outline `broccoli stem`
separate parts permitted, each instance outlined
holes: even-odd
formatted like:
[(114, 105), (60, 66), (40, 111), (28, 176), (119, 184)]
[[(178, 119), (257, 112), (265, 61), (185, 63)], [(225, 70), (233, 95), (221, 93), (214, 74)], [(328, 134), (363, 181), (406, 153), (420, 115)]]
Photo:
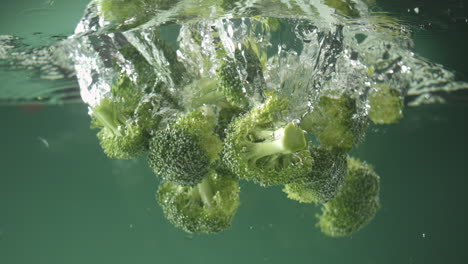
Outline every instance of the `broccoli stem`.
[(251, 151), (249, 155), (247, 155), (247, 159), (254, 159), (254, 162), (255, 161), (264, 157), (277, 154), (281, 154), (292, 153), (289, 149), (285, 148), (282, 138), (267, 142), (253, 143), (253, 145), (250, 150)]
[(203, 203), (203, 204), (209, 206), (207, 207), (211, 207), (212, 203), (213, 193), (210, 183), (210, 181), (208, 177), (204, 177), (206, 178), (203, 178), (202, 182), (197, 185), (198, 192)]
[(93, 109), (93, 113), (96, 118), (107, 128), (111, 130), (114, 135), (118, 136), (122, 136), (122, 135), (119, 130), (119, 124), (114, 120), (116, 120), (115, 116), (115, 112), (109, 109), (105, 108), (100, 108), (102, 109)]
[(255, 133), (256, 137), (258, 135), (270, 136), (273, 135), (276, 139), (269, 141), (265, 141), (257, 143), (253, 143), (250, 154), (247, 155), (247, 159), (254, 159), (254, 162), (263, 157), (278, 154), (287, 154), (295, 152), (304, 149), (307, 145), (304, 132), (297, 126), (290, 122), (286, 127), (278, 129), (272, 133), (269, 131), (260, 131)]

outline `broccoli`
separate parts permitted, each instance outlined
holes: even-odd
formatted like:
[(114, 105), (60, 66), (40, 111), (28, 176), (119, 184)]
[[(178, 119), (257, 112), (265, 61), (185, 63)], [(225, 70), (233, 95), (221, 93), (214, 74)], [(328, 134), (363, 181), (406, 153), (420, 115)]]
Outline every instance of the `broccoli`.
[(218, 84), (216, 80), (206, 78), (202, 78), (192, 82), (192, 84), (185, 86), (184, 91), (183, 104), (185, 108), (189, 110), (196, 109), (203, 106), (210, 106), (216, 111), (217, 117), (217, 123), (215, 129), (215, 133), (218, 134), (221, 139), (225, 139), (225, 130), (232, 119), (245, 111), (245, 108), (242, 108), (232, 105), (228, 102), (224, 93), (218, 89)]
[(296, 179), (302, 177), (310, 171), (313, 160), (307, 148), (307, 143), (304, 132), (295, 124), (286, 122), (282, 114), (288, 107), (288, 100), (270, 94), (265, 103), (249, 112), (235, 119), (228, 128), (224, 148), (224, 159), (229, 168), (239, 177), (245, 179), (252, 181), (264, 186), (290, 183)]
[(133, 113), (131, 107), (130, 109), (123, 103), (113, 101), (109, 98), (105, 98), (100, 101), (100, 104), (91, 110), (93, 119), (92, 124), (93, 128), (102, 128), (97, 134), (101, 146), (108, 157), (118, 159), (131, 159), (140, 156), (146, 150), (147, 142), (147, 138), (144, 130), (144, 126), (140, 125), (133, 117)]
[(158, 176), (162, 177), (165, 181), (171, 181), (179, 185), (190, 186), (197, 184), (208, 174), (210, 165), (218, 159), (222, 148), (222, 142), (214, 132), (216, 122), (215, 115), (210, 107), (203, 107), (180, 117), (178, 121), (174, 124), (169, 125), (166, 129), (156, 131), (150, 141), (148, 161), (150, 166)]
[(356, 105), (355, 100), (345, 95), (339, 97), (321, 96), (318, 100), (312, 111), (305, 116), (301, 121), (301, 127), (309, 133), (315, 135), (323, 146), (338, 149), (344, 151), (348, 151), (361, 140), (367, 124), (367, 120), (361, 120), (357, 118), (356, 111)]
[(336, 197), (322, 206), (322, 214), (318, 217), (319, 221), (317, 225), (321, 228), (322, 232), (329, 236), (336, 237), (348, 236), (362, 228), (373, 219), (380, 206), (379, 198), (380, 178), (374, 171), (372, 167), (354, 158), (348, 158), (348, 172), (343, 185)]
[(264, 85), (264, 81), (262, 69), (262, 65), (257, 55), (248, 41), (239, 48), (235, 48), (234, 59), (226, 55), (222, 60), (218, 70), (219, 88), (223, 93), (228, 101), (233, 105), (243, 109), (248, 108), (258, 89)]
[(238, 180), (227, 170), (223, 168), (215, 168), (210, 170), (209, 174), (198, 184), (194, 186), (182, 186), (175, 183), (166, 181), (161, 184), (157, 193), (157, 199), (163, 210), (165, 216), (173, 225), (190, 233), (215, 233), (223, 231), (229, 228), (239, 205), (239, 189)]
[[(233, 0), (192, 2), (161, 0), (96, 0), (90, 7), (97, 7), (100, 24), (105, 26), (104, 31), (113, 33), (97, 45), (105, 48), (91, 72), (93, 78), (80, 83), (92, 84), (88, 90), (95, 93), (91, 99), (104, 98), (96, 105), (96, 100), (86, 100), (91, 105), (92, 125), (101, 129), (97, 135), (104, 151), (110, 158), (129, 159), (146, 154), (149, 166), (161, 181), (156, 196), (165, 216), (173, 225), (190, 233), (217, 233), (229, 228), (239, 205), (239, 180), (247, 180), (263, 186), (282, 185), (288, 198), (306, 203), (316, 203), (323, 208), (317, 224), (325, 234), (332, 236), (346, 236), (360, 229), (372, 219), (379, 207), (379, 178), (368, 165), (347, 157), (347, 153), (362, 139), (369, 117), (376, 124), (397, 122), (401, 117), (402, 95), (385, 85), (374, 85), (373, 89), (320, 89), (324, 82), (314, 83), (315, 90), (302, 79), (289, 85), (280, 65), (292, 63), (292, 71), (300, 62), (292, 52), (301, 52), (288, 44), (288, 49), (275, 55), (276, 47), (283, 45), (279, 27), (290, 28), (293, 24), (285, 17), (320, 14), (312, 5), (266, 3), (280, 8), (279, 18), (253, 16), (265, 3), (256, 4)], [(351, 0), (324, 0), (324, 4), (349, 17), (359, 17), (359, 11)], [(301, 31), (322, 34), (303, 21), (299, 21)], [(164, 11), (176, 7), (180, 19), (166, 16)], [(212, 7), (206, 17), (195, 12)], [(223, 11), (228, 9), (235, 13), (225, 18)], [(376, 66), (369, 74), (383, 69)], [(208, 24), (203, 18), (215, 19)], [(303, 100), (296, 100), (300, 94), (304, 94)], [(310, 105), (310, 113), (303, 112)]]
[(322, 147), (311, 147), (311, 154), (314, 159), (314, 163), (310, 172), (305, 179), (285, 185), (284, 192), (288, 194), (288, 198), (305, 203), (324, 203), (334, 198), (340, 189), (347, 173), (347, 155), (341, 152), (327, 149)]
[(386, 84), (380, 84), (382, 85), (377, 85), (370, 91), (369, 98), (369, 103), (370, 107), (369, 112), (369, 118), (376, 124), (388, 124), (397, 123), (403, 116), (402, 112), (403, 104), (403, 99), (400, 92), (396, 89), (390, 88), (390, 86)]
[(245, 110), (241, 108), (233, 106), (231, 106), (220, 109), (218, 113), (218, 120), (216, 128), (215, 126), (215, 131), (219, 136), (223, 141), (225, 139), (228, 125), (230, 124), (232, 120), (244, 112)]
[(131, 159), (142, 155), (147, 149), (149, 139), (151, 131), (157, 127), (160, 119), (156, 116), (153, 116), (153, 110), (154, 104), (158, 104), (156, 98), (149, 98), (143, 101), (143, 95), (126, 74), (122, 74), (112, 88), (112, 98), (103, 98), (96, 107), (91, 108), (92, 124), (92, 128), (97, 128), (102, 129), (96, 134), (104, 151), (110, 158), (121, 159)]

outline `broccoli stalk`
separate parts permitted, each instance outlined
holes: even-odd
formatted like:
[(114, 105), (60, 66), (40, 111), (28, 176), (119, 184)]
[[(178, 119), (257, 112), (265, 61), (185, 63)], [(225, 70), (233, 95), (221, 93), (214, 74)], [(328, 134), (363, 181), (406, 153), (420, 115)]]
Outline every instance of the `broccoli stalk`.
[[(275, 165), (274, 160), (281, 154), (290, 154), (303, 149), (307, 146), (307, 143), (303, 131), (298, 127), (292, 123), (288, 123), (284, 128), (280, 128), (273, 132), (269, 131), (257, 131), (254, 133), (256, 138), (261, 138), (266, 141), (255, 143), (250, 143), (247, 147), (249, 150), (245, 157), (253, 167), (261, 159), (268, 156), (274, 156), (275, 158), (268, 163), (272, 166)], [(270, 140), (267, 138), (273, 138)]]
[(93, 109), (92, 111), (93, 115), (103, 126), (111, 131), (113, 135), (118, 136), (123, 136), (119, 129), (124, 122), (121, 122), (115, 112), (110, 101), (111, 100), (102, 100), (100, 106)]
[(204, 178), (201, 182), (201, 183), (197, 185), (197, 188), (193, 188), (200, 197), (201, 201), (210, 208), (212, 205), (213, 192), (209, 182), (208, 178)]

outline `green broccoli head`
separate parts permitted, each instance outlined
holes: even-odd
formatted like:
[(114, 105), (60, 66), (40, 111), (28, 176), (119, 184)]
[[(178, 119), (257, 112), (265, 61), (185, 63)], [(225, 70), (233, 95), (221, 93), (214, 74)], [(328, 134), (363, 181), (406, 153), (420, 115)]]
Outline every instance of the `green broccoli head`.
[(314, 163), (310, 172), (304, 179), (297, 182), (286, 184), (283, 190), (288, 196), (288, 198), (304, 203), (324, 203), (334, 198), (340, 189), (343, 183), (345, 175), (347, 174), (347, 155), (341, 152), (320, 147), (311, 147), (311, 154), (314, 159)]
[(173, 127), (169, 127), (163, 130), (156, 131), (150, 142), (149, 162), (149, 166), (154, 170), (155, 174), (164, 179), (182, 185), (194, 185), (200, 182), (203, 177), (207, 175), (210, 162), (207, 154), (203, 149), (197, 137), (185, 130)]
[(210, 165), (218, 159), (222, 148), (222, 142), (214, 132), (215, 122), (214, 114), (210, 108), (202, 108), (191, 112), (179, 118), (177, 122), (162, 130), (156, 131), (150, 141), (148, 158), (150, 166), (158, 176), (162, 177), (165, 181), (171, 181), (177, 184), (191, 186), (197, 184), (208, 174)]
[(319, 221), (317, 225), (321, 228), (322, 232), (333, 237), (339, 237), (348, 236), (359, 230), (372, 220), (380, 207), (379, 197), (380, 179), (379, 177), (370, 166), (354, 158), (348, 158), (348, 174), (345, 178), (344, 184), (334, 199), (324, 204), (322, 208), (322, 215), (318, 216)]
[(101, 129), (97, 135), (100, 142), (101, 146), (108, 157), (118, 159), (131, 159), (139, 156), (145, 152), (147, 148), (148, 137), (147, 137), (145, 124), (138, 123), (134, 117), (132, 109), (134, 107), (130, 107), (124, 103), (114, 101), (108, 98), (105, 98), (100, 101), (100, 104), (92, 109), (92, 126)]
[(219, 87), (222, 92), (226, 97), (228, 101), (232, 104), (243, 108), (248, 106), (249, 102), (247, 95), (245, 94), (245, 90), (244, 85), (240, 77), (235, 60), (227, 56), (221, 63), (220, 69), (218, 71)]
[(209, 174), (198, 184), (194, 186), (182, 186), (172, 182), (162, 182), (157, 193), (157, 199), (163, 210), (165, 216), (173, 225), (190, 233), (217, 233), (228, 229), (231, 225), (232, 220), (240, 203), (239, 198), (239, 189), (238, 180), (225, 169), (211, 169)]
[(225, 96), (228, 102), (234, 106), (245, 109), (249, 107), (251, 101), (254, 97), (259, 87), (263, 85), (264, 80), (263, 76), (262, 65), (257, 55), (248, 42), (244, 43), (241, 48), (237, 48), (234, 53), (234, 59), (226, 55), (222, 60), (218, 71), (219, 89)]
[(399, 90), (391, 88), (388, 84), (382, 84), (381, 85), (377, 85), (370, 91), (369, 98), (369, 118), (376, 124), (388, 124), (397, 123), (403, 116), (402, 112), (403, 106), (403, 98)]
[(367, 120), (361, 120), (356, 113), (356, 105), (355, 100), (345, 95), (339, 97), (321, 96), (318, 101), (313, 110), (304, 117), (301, 122), (301, 127), (308, 132), (316, 136), (322, 145), (329, 148), (339, 149), (343, 151), (348, 151), (362, 139), (367, 124)]
[(163, 100), (156, 96), (145, 95), (135, 83), (128, 75), (122, 73), (112, 87), (112, 96), (101, 99), (100, 103), (91, 109), (92, 127), (101, 129), (97, 135), (104, 152), (111, 158), (122, 159), (130, 159), (135, 158), (143, 154), (148, 148), (149, 139), (153, 130), (157, 129), (162, 116), (157, 114), (159, 107)]
[(313, 160), (307, 147), (307, 143), (304, 132), (297, 126), (292, 123), (286, 123), (282, 113), (288, 109), (288, 103), (286, 99), (271, 95), (267, 99), (263, 105), (236, 119), (229, 126), (227, 132), (224, 149), (224, 159), (229, 168), (239, 177), (245, 179), (252, 181), (264, 186), (282, 184), (286, 184), (304, 176), (310, 171)]

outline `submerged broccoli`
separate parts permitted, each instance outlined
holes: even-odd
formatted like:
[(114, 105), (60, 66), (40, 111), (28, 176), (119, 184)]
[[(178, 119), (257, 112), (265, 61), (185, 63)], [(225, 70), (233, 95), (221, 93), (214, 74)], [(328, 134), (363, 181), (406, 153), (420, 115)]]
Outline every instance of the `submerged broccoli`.
[(150, 142), (149, 151), (149, 164), (156, 174), (165, 180), (174, 182), (180, 185), (187, 185), (192, 186), (199, 183), (209, 172), (210, 164), (217, 160), (222, 148), (222, 142), (214, 132), (216, 122), (214, 114), (211, 108), (204, 107), (193, 111), (179, 118), (177, 122), (162, 130), (156, 131)]
[(242, 48), (237, 48), (234, 53), (234, 58), (227, 56), (224, 57), (218, 70), (219, 88), (225, 96), (228, 102), (229, 102), (234, 106), (242, 108), (248, 108), (252, 99), (262, 86), (264, 81), (261, 63), (258, 56), (253, 49), (250, 43), (248, 42), (240, 46)]
[(274, 95), (270, 95), (267, 99), (264, 104), (248, 113), (234, 120), (228, 128), (225, 141), (224, 154), (224, 160), (232, 171), (241, 178), (249, 180), (265, 186), (289, 183), (307, 174), (310, 170), (313, 160), (307, 148), (307, 143), (304, 132), (295, 124), (286, 122), (282, 114), (288, 107), (288, 103), (286, 99), (278, 97)]
[(311, 152), (314, 162), (311, 172), (303, 179), (297, 182), (286, 184), (283, 190), (288, 196), (288, 198), (305, 203), (324, 203), (334, 198), (340, 189), (347, 173), (347, 155), (341, 152), (327, 149), (320, 147), (311, 147)]
[(403, 116), (402, 112), (403, 106), (403, 98), (400, 92), (396, 89), (391, 88), (388, 84), (380, 84), (382, 85), (377, 85), (370, 91), (369, 100), (369, 118), (376, 124), (388, 124), (397, 123)]
[(343, 94), (341, 97), (335, 97), (323, 96), (319, 98), (317, 103), (313, 110), (304, 117), (301, 122), (301, 127), (311, 134), (315, 135), (323, 146), (338, 149), (344, 151), (348, 151), (361, 140), (367, 123), (365, 120), (361, 120), (357, 117), (355, 100)]
[(92, 109), (93, 127), (102, 129), (98, 132), (97, 136), (104, 151), (108, 157), (118, 159), (131, 159), (140, 156), (146, 149), (148, 139), (146, 135), (144, 126), (134, 120), (132, 107), (128, 108), (125, 104), (113, 101), (111, 99), (105, 98), (100, 101), (100, 104)]
[(317, 225), (321, 228), (322, 232), (329, 236), (336, 237), (348, 236), (362, 228), (373, 219), (380, 206), (379, 198), (380, 178), (369, 165), (365, 164), (354, 158), (348, 158), (348, 174), (345, 178), (344, 184), (334, 199), (324, 204), (322, 208), (322, 215), (318, 216), (319, 221)]
[(111, 158), (122, 159), (131, 159), (139, 156), (144, 153), (147, 149), (149, 138), (152, 131), (157, 128), (160, 118), (155, 114), (155, 110), (159, 102), (156, 97), (150, 97), (144, 98), (143, 94), (130, 79), (127, 75), (122, 74), (118, 80), (112, 87), (112, 98), (103, 98), (98, 105), (91, 109), (92, 123), (92, 127), (101, 129), (97, 135), (104, 152)]
[(211, 169), (209, 174), (198, 184), (194, 186), (181, 186), (173, 182), (162, 182), (157, 193), (157, 199), (163, 210), (165, 216), (173, 225), (190, 233), (215, 233), (223, 231), (229, 228), (239, 205), (239, 189), (238, 180), (225, 169)]

